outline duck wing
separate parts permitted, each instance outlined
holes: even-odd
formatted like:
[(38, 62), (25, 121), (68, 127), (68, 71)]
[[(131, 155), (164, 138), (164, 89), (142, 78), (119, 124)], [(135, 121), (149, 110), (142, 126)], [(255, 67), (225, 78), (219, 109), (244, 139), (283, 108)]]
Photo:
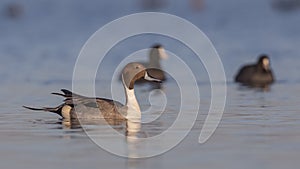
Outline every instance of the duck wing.
[(126, 112), (124, 105), (119, 102), (110, 99), (102, 98), (98, 98), (88, 97), (77, 94), (65, 89), (62, 89), (63, 94), (61, 93), (52, 93), (52, 94), (61, 96), (65, 97), (64, 104), (70, 106), (74, 108), (75, 107), (72, 112), (76, 111), (76, 113), (72, 113), (72, 116), (75, 115), (77, 116), (72, 118), (84, 118), (99, 117), (100, 112), (101, 116), (107, 119), (122, 119), (127, 115), (122, 112)]

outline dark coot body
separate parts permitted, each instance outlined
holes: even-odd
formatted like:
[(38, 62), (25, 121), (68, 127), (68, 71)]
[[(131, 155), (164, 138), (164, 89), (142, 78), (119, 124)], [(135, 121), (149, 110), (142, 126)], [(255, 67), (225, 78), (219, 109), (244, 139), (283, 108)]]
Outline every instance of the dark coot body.
[(256, 64), (248, 65), (243, 66), (239, 71), (235, 78), (235, 81), (241, 83), (245, 85), (256, 86), (263, 86), (268, 85), (274, 82), (275, 80), (274, 76), (270, 67), (270, 60), (268, 56), (266, 55), (261, 55), (259, 58), (257, 63)]

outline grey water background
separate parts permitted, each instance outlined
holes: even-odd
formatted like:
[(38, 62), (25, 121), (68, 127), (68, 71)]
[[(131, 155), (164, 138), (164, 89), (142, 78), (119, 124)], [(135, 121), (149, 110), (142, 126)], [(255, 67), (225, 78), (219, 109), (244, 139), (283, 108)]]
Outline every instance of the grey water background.
[[(282, 10), (273, 7), (274, 1), (238, 0), (219, 1), (215, 0), (205, 1), (205, 6), (200, 12), (190, 7), (187, 1), (166, 1), (164, 6), (154, 9), (145, 9), (138, 0), (118, 1), (88, 1), (66, 0), (14, 1), (23, 7), (23, 14), (16, 18), (8, 18), (6, 8), (13, 1), (3, 0), (0, 3), (0, 87), (0, 136), (0, 168), (166, 168), (294, 168), (299, 167), (300, 131), (299, 101), (300, 97), (299, 56), (300, 50), (300, 9)], [(220, 125), (212, 137), (204, 144), (198, 144), (198, 137), (210, 104), (210, 85), (207, 73), (200, 60), (184, 45), (170, 38), (156, 35), (137, 36), (123, 41), (112, 49), (100, 66), (97, 77), (97, 96), (110, 97), (110, 79), (114, 69), (121, 60), (137, 50), (147, 48), (156, 43), (162, 43), (166, 49), (183, 58), (193, 71), (196, 77), (201, 96), (200, 111), (196, 122), (191, 132), (180, 144), (168, 152), (156, 157), (136, 160), (119, 157), (106, 152), (93, 143), (80, 128), (73, 129), (62, 125), (59, 117), (50, 113), (34, 112), (22, 109), (21, 105), (57, 105), (63, 100), (49, 94), (63, 88), (71, 89), (73, 71), (77, 56), (87, 39), (102, 26), (115, 19), (131, 13), (153, 11), (170, 13), (186, 19), (194, 24), (206, 34), (215, 46), (223, 63), (227, 79), (227, 98), (225, 110)], [(233, 82), (233, 76), (242, 64), (255, 61), (260, 53), (270, 54), (272, 67), (278, 81), (266, 91), (241, 87)], [(149, 133), (156, 133), (164, 130), (176, 117), (172, 106), (177, 104), (178, 88), (172, 80), (163, 85), (169, 97), (167, 109), (170, 117), (159, 120), (157, 124), (143, 125), (142, 130)], [(145, 108), (149, 104), (147, 98), (149, 93), (147, 85), (138, 87), (137, 92), (141, 106)], [(163, 66), (168, 67), (175, 66), (163, 60)], [(147, 56), (141, 56), (141, 60), (146, 60)]]

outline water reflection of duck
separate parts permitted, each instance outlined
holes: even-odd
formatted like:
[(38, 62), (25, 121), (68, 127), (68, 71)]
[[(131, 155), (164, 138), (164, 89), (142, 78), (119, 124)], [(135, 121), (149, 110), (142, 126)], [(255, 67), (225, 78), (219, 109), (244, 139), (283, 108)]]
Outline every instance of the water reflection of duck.
[(56, 107), (52, 108), (47, 107), (41, 108), (35, 108), (24, 106), (23, 107), (33, 110), (46, 111), (55, 113), (61, 116), (66, 119), (94, 119), (101, 118), (118, 120), (118, 119), (122, 120), (129, 119), (136, 120), (140, 120), (141, 116), (141, 111), (134, 92), (134, 85), (135, 81), (141, 78), (150, 81), (154, 81), (161, 82), (156, 79), (149, 76), (146, 69), (142, 64), (138, 63), (130, 63), (125, 66), (122, 72), (122, 77), (124, 89), (125, 89), (126, 101), (125, 105), (113, 100), (102, 98), (95, 98), (87, 97), (76, 94), (64, 89), (62, 89), (63, 94), (59, 93), (52, 93), (58, 95), (65, 97), (64, 103)]
[(270, 60), (268, 56), (266, 55), (261, 55), (259, 58), (257, 63), (256, 64), (246, 65), (241, 68), (235, 78), (235, 81), (246, 85), (253, 86), (257, 86), (257, 87), (261, 86), (265, 86), (270, 84), (274, 82), (275, 80), (274, 76), (270, 67)]

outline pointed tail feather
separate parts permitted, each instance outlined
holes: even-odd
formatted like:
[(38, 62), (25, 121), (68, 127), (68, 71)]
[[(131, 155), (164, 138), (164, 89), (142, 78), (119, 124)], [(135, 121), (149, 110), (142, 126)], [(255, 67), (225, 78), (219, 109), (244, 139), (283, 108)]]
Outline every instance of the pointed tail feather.
[(54, 92), (50, 94), (61, 96), (64, 97), (72, 97), (73, 93), (70, 91), (66, 89), (62, 89), (60, 90), (64, 93), (60, 93)]
[(66, 97), (66, 95), (59, 93), (54, 92), (50, 94), (61, 96), (64, 97)]
[(66, 95), (64, 96), (71, 97), (72, 97), (73, 93), (70, 91), (66, 89), (61, 89), (61, 91)]
[(57, 114), (61, 116), (61, 110), (63, 106), (64, 105), (60, 105), (60, 106), (52, 108), (50, 107), (36, 108), (25, 106), (21, 106), (23, 107), (30, 110), (39, 111), (43, 111), (52, 112)]
[(75, 94), (70, 91), (65, 89), (61, 89), (61, 91), (64, 93), (58, 93), (56, 92), (50, 93), (54, 95), (60, 96), (71, 99), (73, 96), (80, 96), (76, 94)]

